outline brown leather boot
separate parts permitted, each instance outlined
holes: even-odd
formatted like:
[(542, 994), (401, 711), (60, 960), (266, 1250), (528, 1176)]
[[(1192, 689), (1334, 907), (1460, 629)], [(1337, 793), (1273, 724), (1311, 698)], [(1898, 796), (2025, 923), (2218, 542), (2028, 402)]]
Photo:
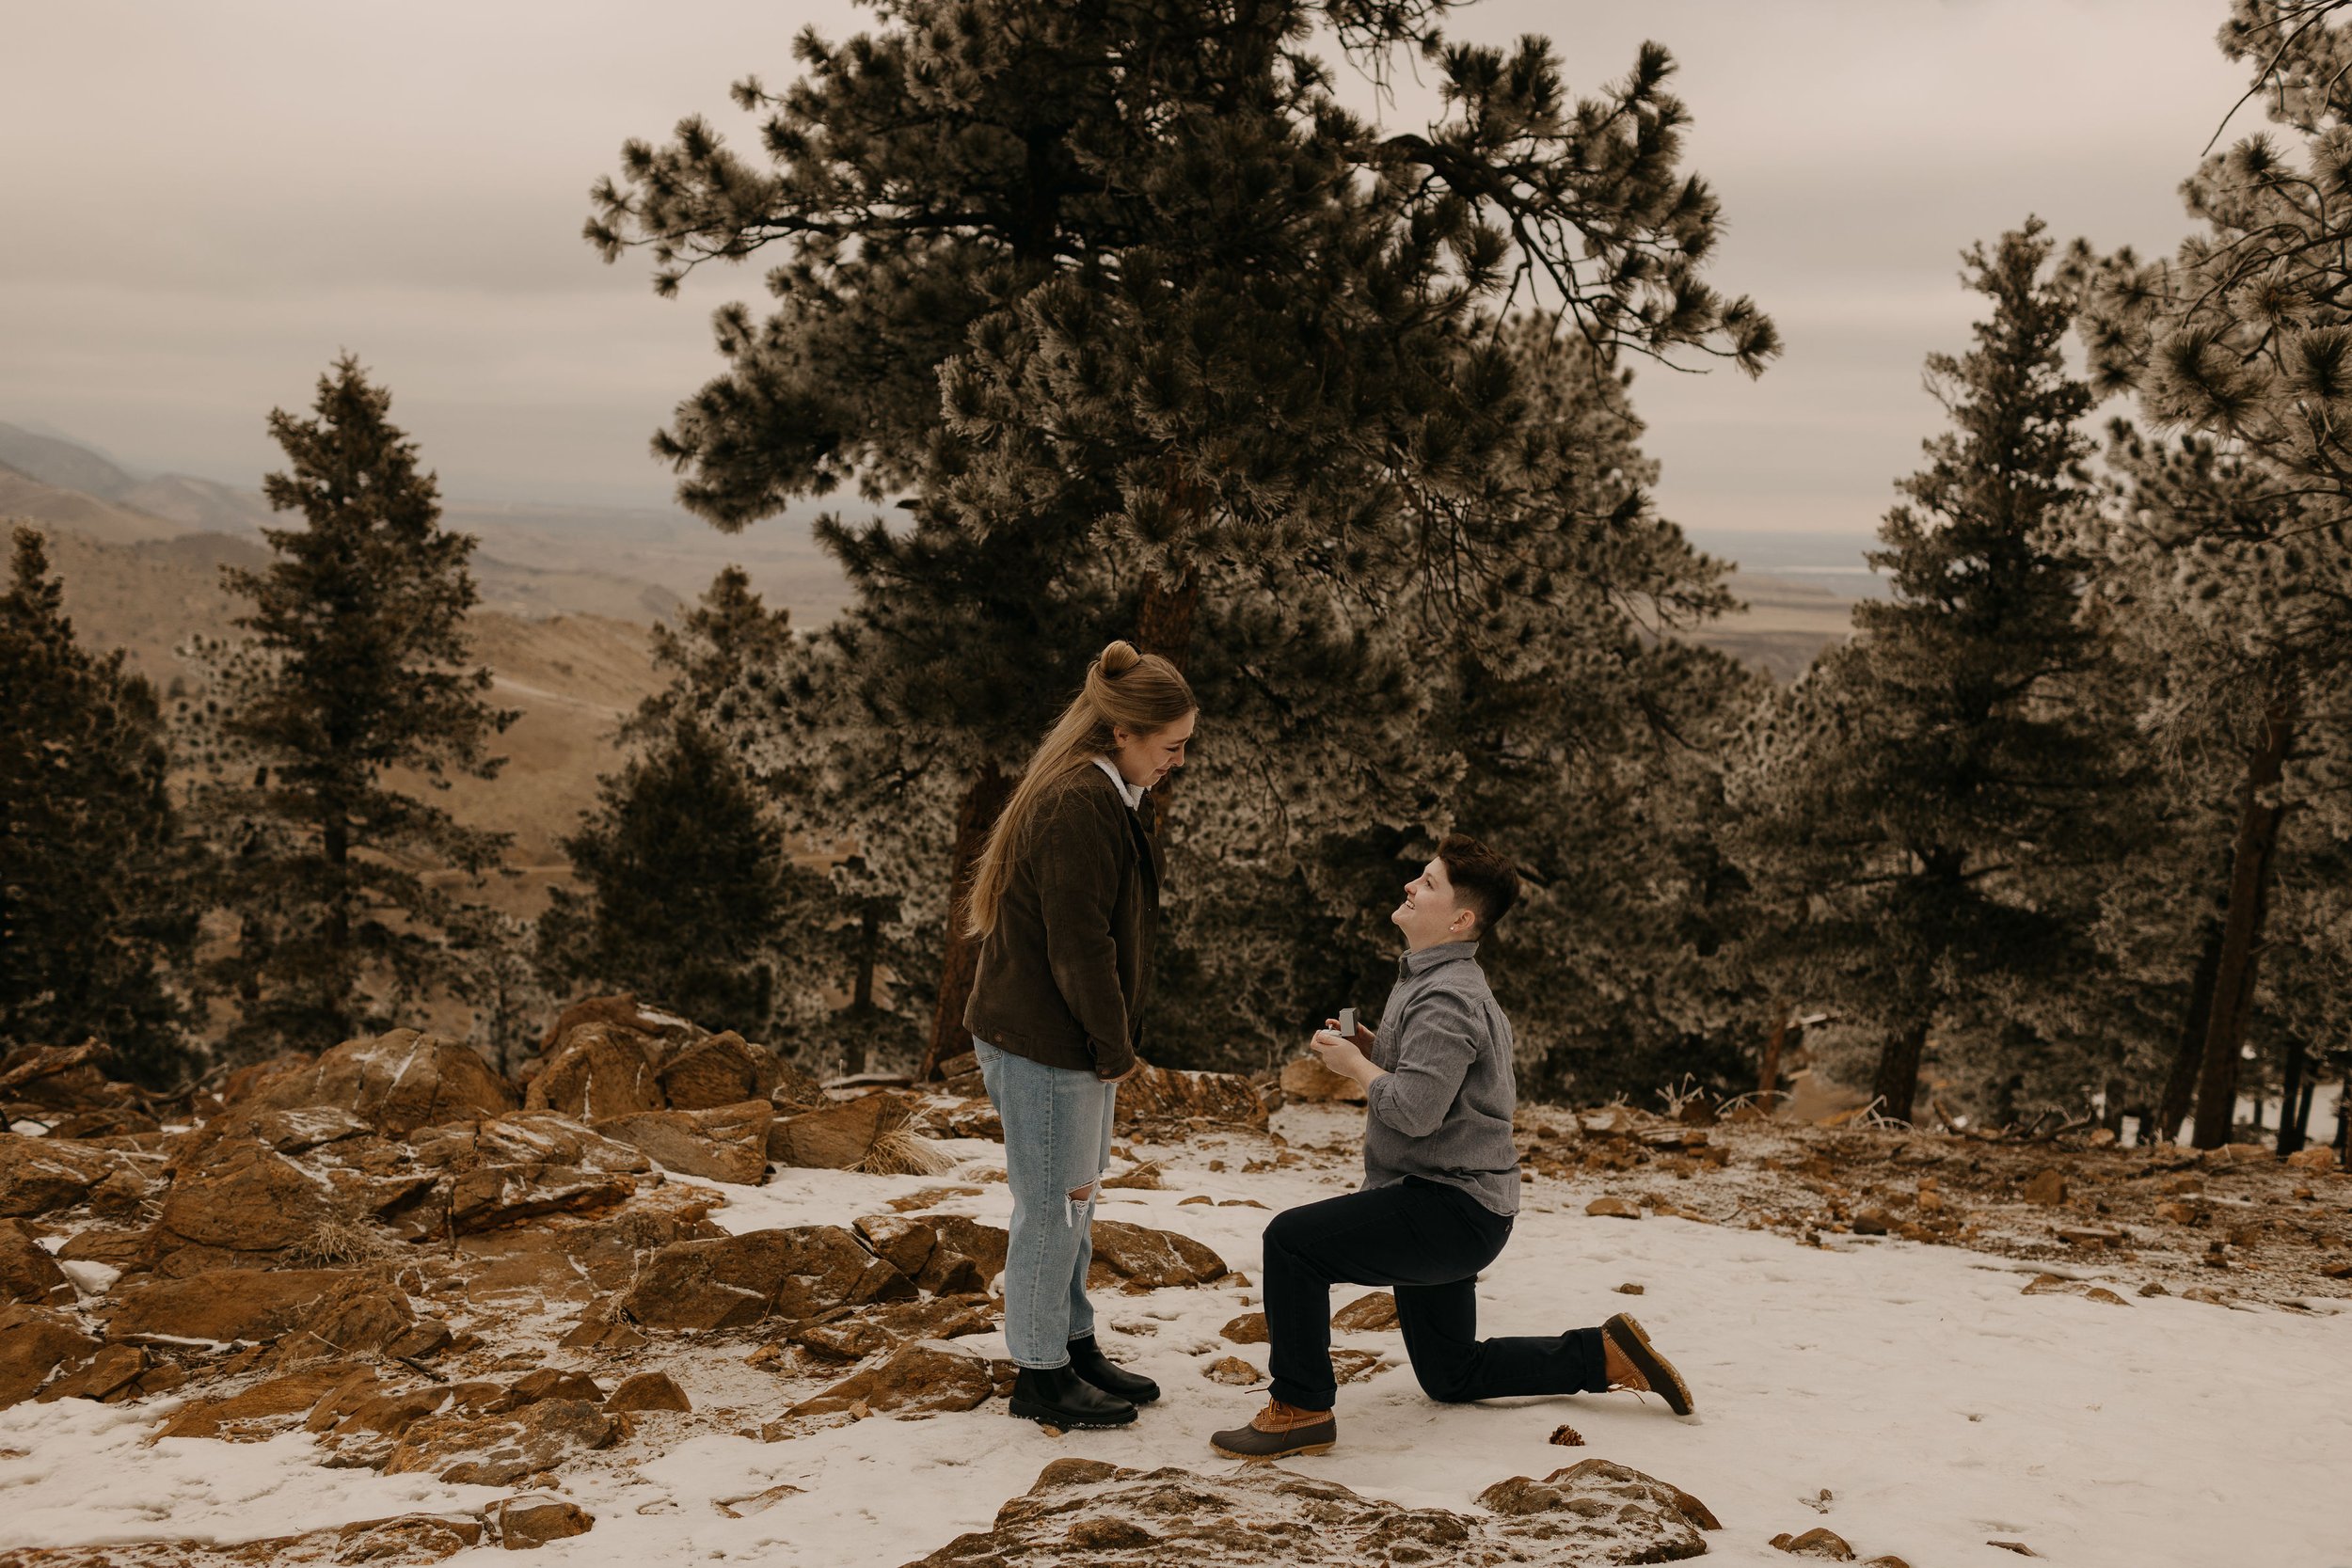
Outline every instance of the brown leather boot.
[(1609, 1371), (1611, 1387), (1659, 1393), (1677, 1416), (1691, 1414), (1695, 1405), (1689, 1389), (1671, 1363), (1658, 1354), (1637, 1322), (1628, 1314), (1615, 1314), (1602, 1324), (1605, 1362)]
[(1305, 1410), (1269, 1398), (1268, 1404), (1248, 1425), (1213, 1434), (1211, 1448), (1224, 1456), (1247, 1460), (1271, 1460), (1293, 1455), (1321, 1453), (1332, 1449), (1337, 1435), (1333, 1412)]

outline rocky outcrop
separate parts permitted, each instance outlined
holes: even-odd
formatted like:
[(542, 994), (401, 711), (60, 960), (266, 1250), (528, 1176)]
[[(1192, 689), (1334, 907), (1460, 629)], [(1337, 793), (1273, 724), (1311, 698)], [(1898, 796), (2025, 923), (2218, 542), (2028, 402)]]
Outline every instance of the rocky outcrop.
[(1012, 1363), (990, 1360), (944, 1344), (923, 1341), (906, 1344), (883, 1361), (845, 1379), (787, 1412), (787, 1420), (843, 1414), (858, 1417), (887, 1412), (905, 1415), (969, 1410), (993, 1397), (1000, 1384), (1009, 1386), (1014, 1373)]
[(813, 1226), (755, 1231), (716, 1240), (683, 1242), (663, 1248), (649, 1259), (619, 1304), (624, 1314), (641, 1326), (675, 1329), (710, 1329), (749, 1324), (771, 1316), (807, 1319), (833, 1308), (913, 1295), (916, 1287), (900, 1271), (866, 1249), (851, 1232), (837, 1226)]
[(77, 1295), (72, 1283), (50, 1254), (19, 1220), (0, 1220), (0, 1304), (22, 1304), (39, 1306), (72, 1306)]
[(433, 1129), (414, 1138), (414, 1164), (439, 1176), (433, 1207), (417, 1217), (425, 1234), (443, 1227), (460, 1233), (482, 1230), (546, 1214), (600, 1208), (627, 1200), (652, 1166), (642, 1152), (558, 1114), (524, 1111), (477, 1122)]
[(1350, 1564), (1386, 1562), (1527, 1563), (1534, 1568), (1575, 1568), (1675, 1560), (1706, 1552), (1698, 1528), (1673, 1501), (1674, 1489), (1623, 1466), (1573, 1466), (1540, 1483), (1519, 1477), (1488, 1489), (1484, 1514), (1388, 1503), (1279, 1466), (1242, 1466), (1211, 1474), (1170, 1467), (1147, 1472), (1071, 1457), (1048, 1465), (1028, 1492), (1003, 1504), (991, 1530), (961, 1536), (909, 1568), (1093, 1568), (1182, 1562), (1200, 1568), (1249, 1563)]
[(1265, 1127), (1269, 1110), (1252, 1081), (1238, 1074), (1174, 1070), (1146, 1065), (1117, 1087), (1116, 1115), (1121, 1124), (1205, 1121), (1256, 1128)]
[(229, 1269), (181, 1278), (158, 1278), (122, 1289), (100, 1313), (112, 1341), (149, 1340), (167, 1343), (265, 1342), (300, 1327), (324, 1336), (329, 1344), (356, 1350), (379, 1351), (416, 1320), (405, 1295), (368, 1270), (261, 1270)]
[(119, 1169), (135, 1169), (135, 1158), (121, 1151), (78, 1141), (0, 1132), (0, 1218), (34, 1217), (82, 1202), (91, 1189)]
[(881, 1138), (904, 1127), (913, 1117), (913, 1108), (906, 1101), (892, 1093), (879, 1092), (777, 1120), (771, 1131), (769, 1156), (778, 1164), (809, 1168), (850, 1169), (863, 1164)]
[(818, 1362), (857, 1363), (914, 1340), (944, 1340), (993, 1331), (1000, 1322), (993, 1303), (984, 1296), (970, 1294), (893, 1301), (861, 1307), (840, 1307), (791, 1326), (785, 1340)]
[(1218, 1255), (1203, 1243), (1178, 1233), (1120, 1222), (1097, 1219), (1093, 1227), (1093, 1257), (1088, 1278), (1089, 1290), (1113, 1286), (1131, 1291), (1203, 1284), (1221, 1277), (1231, 1271)]
[(491, 1069), (470, 1045), (409, 1029), (396, 1029), (375, 1037), (346, 1040), (311, 1062), (284, 1068), (247, 1085), (243, 1099), (232, 1103), (258, 1110), (329, 1105), (352, 1112), (379, 1132), (403, 1137), (420, 1128), (495, 1116), (516, 1108), (520, 1099), (513, 1085)]
[(72, 1318), (59, 1311), (26, 1306), (0, 1306), (0, 1409), (34, 1396), (61, 1365), (88, 1357), (101, 1348), (101, 1342), (82, 1332)]
[(644, 1112), (595, 1124), (597, 1133), (629, 1144), (671, 1172), (755, 1186), (766, 1179), (773, 1106), (764, 1099), (751, 1099), (707, 1108)]
[(668, 1105), (672, 1110), (691, 1111), (713, 1109), (753, 1100), (767, 1101), (778, 1086), (783, 1074), (773, 1053), (746, 1042), (739, 1034), (729, 1031), (703, 1037), (665, 1057), (656, 1076)]
[(532, 1111), (552, 1111), (580, 1121), (595, 1122), (667, 1108), (649, 1049), (654, 1043), (647, 1036), (612, 1022), (590, 1022), (570, 1029), (529, 1086), (524, 1104)]
[(1003, 1265), (1009, 1241), (1007, 1230), (964, 1216), (879, 1214), (861, 1217), (854, 1227), (869, 1248), (913, 1279), (921, 1290), (937, 1295), (983, 1291)]
[(408, 1426), (383, 1466), (385, 1474), (429, 1472), (451, 1483), (504, 1486), (554, 1468), (578, 1453), (610, 1448), (624, 1432), (622, 1419), (583, 1400), (543, 1400), (511, 1412), (478, 1415), (461, 1412), (428, 1417)]

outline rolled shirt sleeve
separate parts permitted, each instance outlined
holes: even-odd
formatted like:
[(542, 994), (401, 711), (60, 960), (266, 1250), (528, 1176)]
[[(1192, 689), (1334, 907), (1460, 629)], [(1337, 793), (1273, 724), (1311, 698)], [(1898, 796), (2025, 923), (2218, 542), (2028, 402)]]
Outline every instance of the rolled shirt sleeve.
[(1457, 1097), (1486, 1033), (1482, 1020), (1464, 999), (1441, 992), (1418, 999), (1402, 1023), (1393, 1064), (1367, 1088), (1367, 1113), (1393, 1130), (1408, 1137), (1425, 1137), (1439, 1128)]

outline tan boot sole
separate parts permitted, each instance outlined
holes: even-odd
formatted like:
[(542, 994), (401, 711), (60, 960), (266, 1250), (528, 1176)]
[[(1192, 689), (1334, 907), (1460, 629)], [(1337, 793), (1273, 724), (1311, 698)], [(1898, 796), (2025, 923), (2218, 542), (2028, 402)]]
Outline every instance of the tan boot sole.
[(1656, 1351), (1636, 1319), (1626, 1313), (1615, 1314), (1602, 1325), (1606, 1335), (1612, 1326), (1621, 1324), (1634, 1344), (1629, 1344), (1619, 1338), (1618, 1349), (1650, 1385), (1648, 1391), (1658, 1393), (1677, 1415), (1691, 1415), (1695, 1406), (1687, 1385), (1670, 1362)]

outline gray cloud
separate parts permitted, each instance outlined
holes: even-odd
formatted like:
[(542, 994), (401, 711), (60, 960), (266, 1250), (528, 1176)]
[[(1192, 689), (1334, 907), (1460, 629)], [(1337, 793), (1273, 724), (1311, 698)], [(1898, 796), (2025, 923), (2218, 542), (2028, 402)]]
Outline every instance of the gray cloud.
[[(452, 495), (642, 504), (668, 494), (644, 437), (714, 367), (705, 320), (718, 303), (758, 294), (756, 268), (705, 274), (675, 303), (653, 298), (641, 265), (602, 266), (578, 237), (589, 186), (628, 135), (660, 136), (682, 113), (703, 112), (745, 142), (754, 127), (724, 102), (725, 84), (747, 71), (789, 80), (791, 35), (807, 22), (836, 38), (872, 23), (850, 6), (711, 1), (666, 10), (615, 3), (365, 6), (253, 0), (194, 7), (83, 0), (15, 9), (0, 68), (0, 179), (14, 243), (0, 248), (0, 418), (37, 418), (143, 462), (249, 483), (274, 461), (262, 420), (271, 404), (298, 405), (330, 356), (347, 345), (375, 367)], [(1491, 0), (1460, 12), (1454, 32), (1502, 42), (1530, 30), (1553, 36), (1580, 90), (1623, 73), (1644, 37), (1673, 47), (1694, 118), (1690, 162), (1717, 186), (1731, 224), (1714, 276), (1775, 313), (1790, 349), (1760, 381), (1646, 370), (1636, 386), (1669, 515), (1708, 531), (1805, 528), (1867, 534), (1938, 416), (1918, 387), (1923, 354), (1963, 347), (1972, 301), (1957, 285), (1958, 250), (2038, 212), (2059, 235), (2166, 250), (2184, 229), (2175, 189), (2243, 83), (2211, 43), (2222, 0)], [(1389, 106), (1350, 77), (1349, 93), (1398, 123), (1426, 119), (1436, 96), (1404, 71)]]

